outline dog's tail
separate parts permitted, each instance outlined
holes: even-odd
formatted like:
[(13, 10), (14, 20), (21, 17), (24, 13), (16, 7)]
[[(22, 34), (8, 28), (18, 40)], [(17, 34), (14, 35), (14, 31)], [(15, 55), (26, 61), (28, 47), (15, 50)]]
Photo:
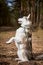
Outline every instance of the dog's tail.
[(39, 60), (43, 60), (43, 54), (38, 56), (34, 59)]
[(8, 41), (5, 42), (7, 43), (11, 43), (15, 41), (15, 37), (11, 37)]

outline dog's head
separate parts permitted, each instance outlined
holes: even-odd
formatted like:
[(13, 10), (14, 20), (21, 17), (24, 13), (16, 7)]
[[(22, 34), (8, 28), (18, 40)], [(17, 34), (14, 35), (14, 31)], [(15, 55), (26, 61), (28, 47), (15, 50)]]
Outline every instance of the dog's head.
[(17, 23), (21, 24), (22, 27), (30, 27), (31, 23), (30, 19), (29, 21), (30, 15), (30, 14), (26, 17), (27, 16), (23, 16), (23, 17), (18, 19), (19, 22)]

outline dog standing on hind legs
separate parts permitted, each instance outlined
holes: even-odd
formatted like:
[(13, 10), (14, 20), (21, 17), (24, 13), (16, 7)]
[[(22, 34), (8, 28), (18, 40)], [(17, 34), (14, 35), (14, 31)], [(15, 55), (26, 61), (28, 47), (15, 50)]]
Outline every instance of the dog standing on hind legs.
[[(26, 17), (27, 16), (25, 16), (21, 18), (18, 19), (19, 22), (17, 23), (21, 24), (21, 28), (20, 26), (16, 31), (15, 37), (10, 38), (10, 40), (5, 43), (10, 43), (15, 41), (16, 46), (18, 49), (17, 54), (18, 56), (19, 57), (14, 60), (18, 60), (18, 63), (28, 61), (30, 60), (28, 58), (31, 53), (29, 50), (30, 49), (26, 47), (28, 47), (31, 40), (31, 37), (27, 36), (31, 34), (27, 34), (30, 32), (31, 25), (31, 21), (29, 20), (30, 14)], [(29, 42), (29, 43), (28, 44), (28, 42)], [(30, 53), (30, 54), (29, 55), (29, 53)]]

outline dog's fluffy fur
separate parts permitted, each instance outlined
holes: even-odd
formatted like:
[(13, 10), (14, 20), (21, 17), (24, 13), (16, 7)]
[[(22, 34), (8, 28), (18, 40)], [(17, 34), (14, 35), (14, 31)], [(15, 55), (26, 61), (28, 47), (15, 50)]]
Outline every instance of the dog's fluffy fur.
[(27, 35), (31, 35), (30, 32), (31, 22), (28, 20), (30, 16), (30, 14), (26, 17), (24, 16), (23, 18), (19, 18), (18, 20), (19, 22), (17, 23), (21, 24), (21, 27), (16, 30), (16, 32), (15, 37), (10, 38), (10, 40), (5, 43), (10, 43), (14, 41), (15, 41), (16, 46), (18, 49), (17, 53), (18, 57), (19, 58), (16, 58), (17, 61), (18, 59), (20, 63), (21, 62), (30, 61), (28, 60), (29, 52), (31, 56), (31, 51), (30, 53), (29, 48), (26, 47), (28, 47), (31, 40), (31, 39), (32, 38)]

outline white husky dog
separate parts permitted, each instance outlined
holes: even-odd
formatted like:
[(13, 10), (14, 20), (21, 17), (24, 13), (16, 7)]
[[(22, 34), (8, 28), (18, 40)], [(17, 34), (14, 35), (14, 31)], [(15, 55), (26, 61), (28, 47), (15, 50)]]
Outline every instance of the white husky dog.
[[(30, 13), (27, 17), (25, 16), (21, 18), (18, 19), (19, 22), (17, 23), (21, 24), (21, 27), (16, 30), (16, 32), (15, 37), (10, 38), (10, 40), (5, 43), (10, 43), (14, 41), (15, 41), (16, 46), (18, 49), (17, 53), (18, 57), (18, 58), (15, 59), (20, 61), (17, 62), (22, 62), (29, 61), (28, 58), (28, 53), (31, 52), (27, 49), (27, 45), (30, 43), (27, 44), (28, 41), (31, 41), (31, 38), (28, 37), (28, 32), (30, 32), (30, 30), (29, 30), (31, 26), (31, 21), (29, 21), (30, 15)], [(28, 39), (28, 40), (27, 41), (27, 39)]]

